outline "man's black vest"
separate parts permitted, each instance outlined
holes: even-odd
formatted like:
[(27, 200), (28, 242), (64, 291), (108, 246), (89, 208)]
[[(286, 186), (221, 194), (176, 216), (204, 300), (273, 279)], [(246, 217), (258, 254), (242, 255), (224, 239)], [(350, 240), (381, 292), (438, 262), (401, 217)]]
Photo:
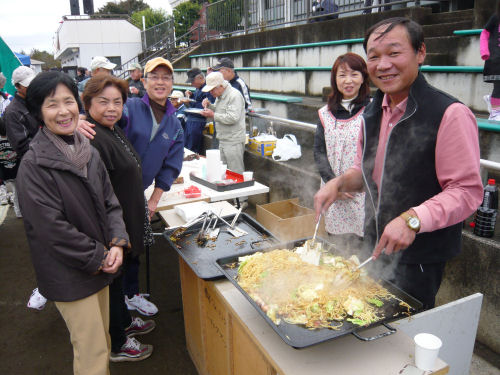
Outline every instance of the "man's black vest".
[[(364, 142), (362, 168), (366, 194), (365, 215), (365, 239), (372, 251), (387, 224), (403, 212), (424, 202), (442, 191), (436, 175), (435, 162), (435, 150), (438, 131), (444, 113), (449, 106), (458, 100), (429, 85), (420, 72), (410, 90), (406, 110), (400, 121), (393, 127), (387, 142), (384, 162), (379, 191), (372, 177), (375, 157), (379, 139), (383, 94), (379, 89), (374, 99), (365, 110)], [(461, 251), (461, 223), (432, 232), (417, 234), (415, 241), (408, 249), (404, 250), (400, 260), (401, 263), (429, 263), (446, 261)]]

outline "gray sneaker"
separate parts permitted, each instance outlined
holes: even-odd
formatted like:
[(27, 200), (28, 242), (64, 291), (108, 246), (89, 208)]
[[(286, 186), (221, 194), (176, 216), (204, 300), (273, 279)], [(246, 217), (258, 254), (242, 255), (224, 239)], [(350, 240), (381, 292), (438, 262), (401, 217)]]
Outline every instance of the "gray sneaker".
[(145, 344), (141, 344), (139, 341), (132, 337), (127, 337), (127, 341), (125, 343), (121, 348), (119, 352), (111, 352), (110, 357), (110, 362), (135, 361), (140, 361), (145, 359), (149, 357), (152, 353), (153, 349), (152, 345)]

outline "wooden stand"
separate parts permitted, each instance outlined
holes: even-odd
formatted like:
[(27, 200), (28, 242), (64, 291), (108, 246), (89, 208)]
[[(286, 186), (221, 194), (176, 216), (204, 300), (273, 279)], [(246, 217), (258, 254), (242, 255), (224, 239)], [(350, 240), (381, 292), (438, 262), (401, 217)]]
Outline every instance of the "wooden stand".
[[(370, 374), (377, 375), (396, 374), (409, 364), (413, 364), (414, 345), (412, 340), (400, 331), (393, 335), (370, 342), (363, 342), (349, 335), (305, 349), (297, 350), (286, 345), (234, 286), (226, 280), (210, 282), (199, 279), (185, 262), (179, 257), (187, 349), (200, 375), (253, 375), (258, 374), (271, 375), (278, 374), (282, 375), (325, 374)], [(439, 358), (432, 374), (441, 375), (446, 374), (450, 368)], [(369, 331), (366, 335), (374, 333)]]

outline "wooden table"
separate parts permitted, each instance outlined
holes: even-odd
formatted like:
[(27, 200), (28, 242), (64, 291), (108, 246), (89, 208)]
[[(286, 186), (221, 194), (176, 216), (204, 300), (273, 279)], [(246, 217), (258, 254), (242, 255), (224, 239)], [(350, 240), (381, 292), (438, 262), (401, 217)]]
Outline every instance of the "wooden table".
[[(276, 375), (298, 375), (321, 374), (358, 375), (365, 374), (374, 375), (398, 374), (405, 366), (414, 364), (414, 344), (412, 339), (399, 330), (395, 334), (369, 342), (360, 341), (351, 334), (327, 342), (303, 349), (295, 349), (285, 344), (282, 340), (246, 299), (229, 281), (223, 280), (212, 282), (199, 279), (185, 262), (180, 257), (180, 271), (187, 347), (191, 357), (200, 375), (216, 374), (253, 375), (257, 374)], [(449, 370), (448, 365), (438, 358), (434, 371), (425, 374), (445, 375)], [(362, 333), (367, 336), (379, 333), (380, 327)]]
[[(307, 348), (297, 350), (285, 344), (282, 340), (239, 291), (228, 280), (205, 281), (197, 277), (184, 260), (179, 256), (181, 286), (186, 340), (187, 349), (200, 375), (254, 375), (258, 374), (275, 375), (293, 375), (326, 374), (357, 375), (364, 374), (377, 375), (398, 374), (405, 366), (414, 364), (414, 344), (412, 339), (399, 329), (395, 334), (369, 342), (360, 341), (352, 335), (349, 335)], [(166, 224), (175, 226), (183, 224), (183, 220), (172, 209), (159, 213)], [(234, 213), (236, 209), (227, 202), (210, 203), (212, 210), (224, 210), (222, 215)], [(443, 375), (449, 371), (448, 365), (439, 358), (434, 371), (428, 374)], [(375, 335), (386, 328), (376, 328), (362, 333), (363, 336)]]

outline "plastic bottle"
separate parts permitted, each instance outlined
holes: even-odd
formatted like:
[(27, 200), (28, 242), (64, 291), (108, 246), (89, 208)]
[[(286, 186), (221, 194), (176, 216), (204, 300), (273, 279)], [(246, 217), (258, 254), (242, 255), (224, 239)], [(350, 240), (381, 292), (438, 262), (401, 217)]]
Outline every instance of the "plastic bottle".
[(492, 237), (494, 234), (495, 227), (498, 208), (498, 189), (495, 183), (496, 183), (494, 179), (489, 179), (487, 185), (484, 189), (483, 201), (479, 208), (477, 209), (474, 221), (475, 224), (474, 229), (474, 234), (483, 237)]

